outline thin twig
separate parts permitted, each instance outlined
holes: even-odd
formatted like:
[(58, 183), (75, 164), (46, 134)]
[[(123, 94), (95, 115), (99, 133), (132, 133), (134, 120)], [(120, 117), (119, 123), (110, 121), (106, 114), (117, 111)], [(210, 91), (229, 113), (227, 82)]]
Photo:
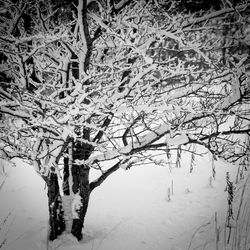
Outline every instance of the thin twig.
[(207, 226), (211, 224), (210, 220), (209, 222), (206, 223), (198, 227), (194, 232), (191, 238), (189, 245), (188, 250), (190, 250), (192, 243), (193, 240), (196, 235), (200, 229)]

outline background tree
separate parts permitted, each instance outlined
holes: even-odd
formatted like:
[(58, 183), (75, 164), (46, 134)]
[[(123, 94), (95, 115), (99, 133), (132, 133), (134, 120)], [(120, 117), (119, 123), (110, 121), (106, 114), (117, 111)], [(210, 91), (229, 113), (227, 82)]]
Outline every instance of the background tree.
[[(192, 154), (197, 154), (194, 145), (202, 145), (216, 157), (220, 157), (232, 162), (245, 162), (249, 146), (249, 41), (249, 2), (243, 2), (238, 5), (225, 1), (219, 5), (181, 11), (183, 4), (175, 5), (173, 1), (133, 1), (127, 0), (115, 1), (64, 1), (48, 0), (10, 1), (1, 2), (1, 27), (0, 48), (1, 64), (0, 111), (1, 115), (0, 140), (1, 157), (9, 159), (19, 157), (28, 161), (44, 179), (48, 188), (50, 231), (50, 240), (56, 239), (63, 231), (70, 232), (80, 240), (82, 236), (82, 229), (90, 195), (108, 176), (120, 168), (128, 169), (134, 166), (140, 166), (150, 163), (161, 165), (168, 164), (176, 164), (175, 158), (171, 158), (172, 153), (178, 158), (183, 150)], [(101, 172), (95, 181), (89, 182), (89, 170)]]

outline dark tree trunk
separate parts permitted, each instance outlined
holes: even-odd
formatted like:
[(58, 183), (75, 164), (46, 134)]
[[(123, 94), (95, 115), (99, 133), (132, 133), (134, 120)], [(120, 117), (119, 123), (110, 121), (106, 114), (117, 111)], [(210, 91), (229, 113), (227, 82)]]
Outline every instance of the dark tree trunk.
[[(87, 211), (90, 193), (89, 178), (89, 166), (83, 165), (79, 165), (73, 164), (71, 172), (72, 172), (72, 179), (73, 183), (72, 190), (74, 194), (79, 194), (81, 198), (82, 207), (77, 211), (78, 217), (73, 219), (72, 231), (71, 232), (78, 240), (82, 240), (82, 229), (84, 225), (84, 219)], [(81, 160), (87, 160), (93, 150), (93, 148), (91, 145), (78, 141), (74, 143), (73, 150), (73, 163), (76, 159)], [(86, 140), (89, 140), (90, 133), (89, 129), (84, 128), (82, 132), (81, 137)]]
[(49, 240), (53, 241), (54, 240), (65, 230), (65, 225), (63, 215), (62, 203), (60, 193), (59, 191), (58, 178), (56, 173), (51, 172), (49, 176), (47, 177), (46, 182), (48, 187), (48, 191), (47, 195), (48, 195), (49, 215), (49, 226), (50, 224)]
[(67, 157), (65, 157), (64, 160), (63, 176), (63, 191), (64, 195), (70, 196), (68, 195), (70, 195), (69, 182), (69, 158)]
[(78, 218), (74, 218), (73, 220), (72, 229), (71, 233), (79, 240), (83, 239), (82, 238), (82, 229), (84, 225), (84, 221), (88, 206), (90, 192), (89, 181), (89, 168), (85, 166), (72, 165), (72, 169), (73, 185), (72, 189), (74, 194), (79, 193), (81, 200), (82, 205), (78, 211), (77, 209)]

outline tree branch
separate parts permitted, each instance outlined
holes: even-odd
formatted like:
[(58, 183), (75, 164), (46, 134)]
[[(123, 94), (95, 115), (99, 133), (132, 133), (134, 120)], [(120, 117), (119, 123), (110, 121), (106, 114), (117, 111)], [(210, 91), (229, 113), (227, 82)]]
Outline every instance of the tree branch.
[[(101, 127), (103, 129), (104, 129), (108, 127), (112, 119), (113, 115), (111, 112), (111, 117), (107, 116), (104, 121), (104, 122)], [(93, 140), (93, 142), (94, 142), (98, 143), (101, 139), (104, 133), (104, 132), (103, 130), (98, 132)]]
[(182, 29), (185, 29), (193, 25), (196, 25), (211, 19), (213, 19), (223, 15), (228, 14), (239, 11), (244, 11), (248, 6), (247, 4), (243, 4), (235, 7), (228, 8), (213, 12), (207, 15), (193, 19), (194, 20), (184, 22)]
[(125, 160), (124, 162), (121, 161), (123, 160), (121, 160), (118, 162), (106, 171), (98, 178), (92, 182), (90, 184), (90, 190), (92, 191), (97, 187), (101, 185), (106, 179), (109, 176), (117, 170), (118, 170), (122, 162), (123, 163), (125, 163), (129, 160)]
[(141, 119), (142, 116), (140, 115), (135, 119), (134, 120), (130, 126), (125, 130), (122, 136), (122, 140), (125, 147), (126, 146), (128, 145), (127, 139), (127, 136), (131, 129), (137, 122), (137, 121)]
[(220, 131), (213, 133), (209, 135), (204, 136), (203, 138), (199, 138), (200, 141), (203, 141), (208, 139), (212, 137), (216, 137), (220, 135), (224, 135), (239, 134), (246, 134), (250, 133), (250, 127), (249, 129), (239, 130), (233, 130), (221, 131), (220, 133)]

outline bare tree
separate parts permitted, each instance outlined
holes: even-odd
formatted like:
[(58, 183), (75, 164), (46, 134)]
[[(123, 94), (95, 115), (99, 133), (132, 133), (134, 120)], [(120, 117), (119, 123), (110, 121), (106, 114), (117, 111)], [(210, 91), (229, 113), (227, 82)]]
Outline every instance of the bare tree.
[[(249, 136), (249, 95), (250, 91), (249, 76), (249, 2), (231, 6), (228, 1), (218, 7), (196, 12), (187, 11), (182, 12), (172, 1), (137, 1), (125, 0), (96, 1), (16, 0), (0, 1), (1, 22), (0, 53), (1, 63), (0, 112), (1, 116), (0, 139), (1, 158), (19, 157), (28, 160), (47, 183), (48, 191), (50, 222), (50, 240), (54, 240), (64, 231), (70, 231), (80, 241), (90, 194), (97, 187), (109, 176), (120, 168), (128, 169), (134, 166), (151, 163), (160, 164), (171, 161), (170, 155), (183, 151), (196, 154), (194, 144), (202, 145), (215, 155), (232, 162), (243, 161), (249, 148), (245, 142)], [(95, 181), (89, 182), (89, 170), (100, 170), (100, 176)], [(62, 182), (63, 193), (59, 191)]]

